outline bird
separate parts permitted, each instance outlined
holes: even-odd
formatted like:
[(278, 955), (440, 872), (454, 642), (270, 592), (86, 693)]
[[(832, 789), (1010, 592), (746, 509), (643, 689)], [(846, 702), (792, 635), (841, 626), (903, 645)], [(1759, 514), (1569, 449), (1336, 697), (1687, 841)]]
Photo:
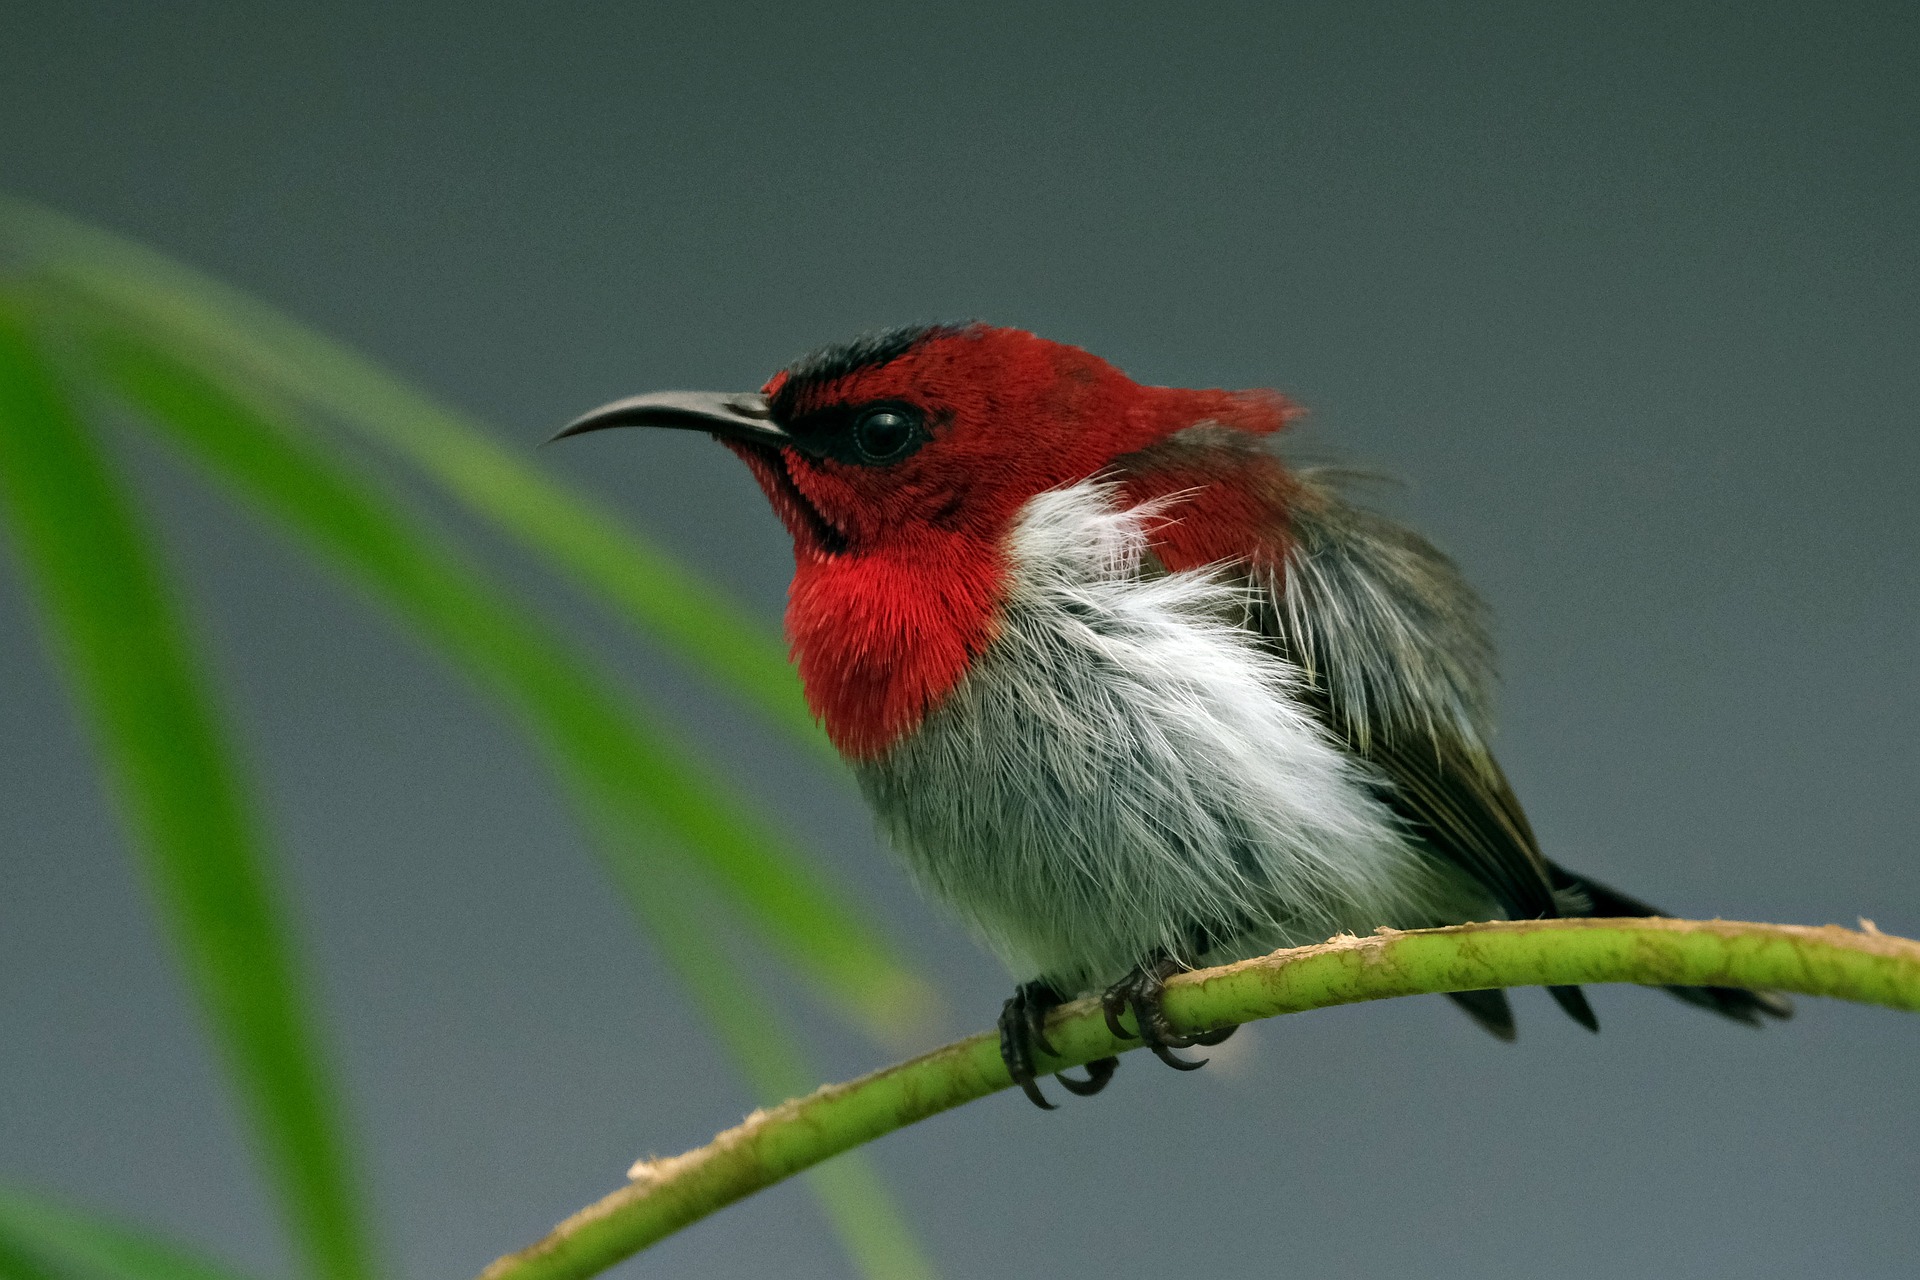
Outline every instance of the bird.
[[(997, 1022), (1006, 1073), (1037, 1107), (1054, 1108), (1039, 1083), (1047, 1016), (1063, 1002), (1098, 994), (1115, 1038), (1138, 1039), (1167, 1065), (1190, 1071), (1206, 1061), (1181, 1053), (1232, 1033), (1178, 1034), (1161, 1006), (1165, 981), (1176, 973), (1350, 934), (1500, 919), (1664, 915), (1653, 906), (1548, 860), (1491, 748), (1494, 657), (1486, 608), (1453, 562), (1424, 537), (1360, 500), (1351, 472), (1292, 465), (1276, 443), (1301, 410), (1280, 392), (1146, 386), (1089, 351), (1016, 329), (975, 322), (888, 328), (819, 349), (778, 371), (757, 393), (655, 392), (615, 401), (572, 421), (554, 439), (627, 426), (706, 431), (745, 462), (792, 539), (795, 563), (784, 624), (807, 700), (915, 881), (958, 913), (1017, 980)], [(1792, 1014), (1784, 995), (1722, 987), (1671, 986), (1671, 995), (1751, 1026)], [(1505, 991), (1452, 992), (1448, 997), (1494, 1037), (1512, 1041), (1516, 1026)], [(1053, 1077), (1076, 1095), (1099, 1093), (1118, 1067), (1113, 1056)], [(1589, 1031), (1599, 1022), (1579, 986), (1550, 987), (1554, 1001)]]

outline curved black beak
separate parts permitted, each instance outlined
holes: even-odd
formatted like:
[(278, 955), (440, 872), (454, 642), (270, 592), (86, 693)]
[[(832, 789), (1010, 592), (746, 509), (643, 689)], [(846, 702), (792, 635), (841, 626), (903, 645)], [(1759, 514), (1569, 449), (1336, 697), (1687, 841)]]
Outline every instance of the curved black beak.
[(790, 443), (787, 433), (774, 423), (765, 398), (759, 394), (674, 391), (635, 396), (609, 403), (578, 418), (551, 437), (548, 443), (580, 434), (617, 427), (656, 427), (706, 431), (716, 436), (745, 440), (777, 447)]

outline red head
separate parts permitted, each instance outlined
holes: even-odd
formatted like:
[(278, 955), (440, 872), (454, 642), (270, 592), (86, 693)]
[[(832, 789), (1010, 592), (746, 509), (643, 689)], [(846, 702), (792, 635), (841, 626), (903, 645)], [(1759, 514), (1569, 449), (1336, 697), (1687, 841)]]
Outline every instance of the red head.
[(1119, 460), (1203, 422), (1258, 435), (1283, 427), (1292, 410), (1278, 394), (1145, 387), (1084, 350), (1011, 329), (969, 325), (905, 328), (819, 351), (773, 376), (760, 397), (681, 393), (637, 397), (589, 414), (562, 434), (620, 425), (682, 426), (710, 430), (747, 462), (795, 540), (796, 572), (788, 609), (788, 631), (811, 704), (842, 751), (857, 758), (878, 754), (919, 723), (992, 639), (1009, 532), (1025, 504), (1037, 494), (1100, 474)]

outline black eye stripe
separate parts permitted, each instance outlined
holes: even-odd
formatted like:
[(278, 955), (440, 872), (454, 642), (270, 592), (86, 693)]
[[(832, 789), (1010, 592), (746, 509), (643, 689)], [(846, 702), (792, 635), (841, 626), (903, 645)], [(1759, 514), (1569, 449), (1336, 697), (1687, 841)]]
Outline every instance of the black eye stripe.
[(914, 453), (931, 438), (923, 411), (911, 404), (894, 400), (862, 404), (829, 406), (804, 415), (785, 425), (799, 451), (813, 456), (865, 467), (883, 467), (895, 464)]

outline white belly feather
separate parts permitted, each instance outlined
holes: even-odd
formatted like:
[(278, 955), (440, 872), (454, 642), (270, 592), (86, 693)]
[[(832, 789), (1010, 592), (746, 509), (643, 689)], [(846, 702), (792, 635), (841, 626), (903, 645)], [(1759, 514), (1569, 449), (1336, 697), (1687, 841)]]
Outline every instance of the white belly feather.
[(1113, 486), (1088, 482), (1033, 498), (1011, 536), (1012, 579), (997, 638), (959, 687), (913, 736), (860, 770), (860, 782), (890, 836), (926, 887), (961, 910), (1019, 978), (1041, 976), (1072, 993), (1114, 980), (1159, 948), (1185, 961), (1223, 960), (1387, 924), (1412, 927), (1442, 919), (1460, 887), (1412, 843), (1362, 771), (1294, 697), (1301, 675), (1244, 625), (1248, 601), (1239, 589), (1206, 572), (1142, 577), (1154, 509), (1115, 510)]

